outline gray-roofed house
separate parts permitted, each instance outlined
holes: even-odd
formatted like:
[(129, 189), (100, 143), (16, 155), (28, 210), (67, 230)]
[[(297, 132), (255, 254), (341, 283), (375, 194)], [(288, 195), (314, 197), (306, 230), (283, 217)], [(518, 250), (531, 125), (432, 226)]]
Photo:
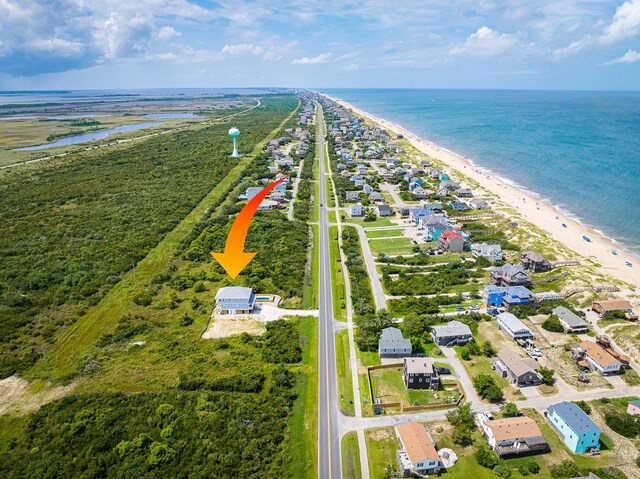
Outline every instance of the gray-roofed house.
[(532, 385), (536, 386), (542, 384), (542, 377), (538, 372), (538, 364), (534, 359), (521, 357), (514, 351), (510, 349), (506, 349), (499, 352), (494, 362), (495, 369), (500, 373), (503, 378), (507, 378), (511, 384), (520, 387)]
[(548, 421), (563, 439), (565, 443), (573, 453), (583, 453), (593, 449), (599, 450), (599, 441), (602, 430), (588, 417), (586, 413), (573, 402), (564, 401), (548, 407), (546, 416)]
[(429, 389), (438, 390), (440, 383), (440, 379), (437, 371), (430, 357), (405, 357), (403, 360), (403, 374), (405, 385), (408, 389)]
[(530, 287), (532, 283), (531, 277), (525, 272), (522, 266), (506, 263), (505, 265), (498, 267), (491, 268), (491, 277), (492, 283), (498, 286), (519, 286)]
[(547, 271), (552, 269), (552, 265), (550, 261), (546, 260), (543, 255), (537, 252), (533, 251), (528, 251), (521, 253), (521, 260), (524, 268), (534, 272), (540, 272)]
[(365, 215), (365, 211), (363, 206), (361, 204), (358, 204), (354, 205), (350, 205), (348, 208), (348, 215), (351, 217), (361, 217)]
[(468, 343), (467, 342), (472, 339), (472, 333), (468, 325), (456, 320), (452, 320), (445, 325), (433, 326), (431, 334), (436, 344), (440, 346), (450, 346)]
[(260, 193), (263, 189), (262, 187), (248, 187), (246, 191), (246, 196), (248, 200), (252, 199)]
[(345, 196), (346, 203), (347, 202), (358, 202), (361, 191), (346, 191)]
[(482, 257), (492, 262), (499, 261), (503, 260), (503, 253), (500, 244), (473, 243), (471, 246), (471, 251), (474, 258)]
[(403, 337), (400, 329), (393, 327), (390, 327), (383, 329), (378, 344), (379, 353), (380, 357), (397, 357), (410, 356), (412, 352), (412, 348), (410, 339), (406, 339)]
[(251, 288), (232, 286), (224, 287), (219, 289), (215, 297), (216, 307), (220, 310), (221, 314), (248, 314), (252, 312), (255, 302), (255, 296)]
[(393, 215), (393, 211), (389, 205), (380, 205), (376, 206), (376, 212), (377, 216), (382, 217), (386, 217), (391, 216)]
[(574, 333), (578, 334), (587, 332), (588, 328), (588, 323), (564, 306), (558, 306), (551, 311), (560, 321), (566, 333)]
[(497, 315), (497, 323), (498, 329), (502, 330), (507, 336), (514, 340), (517, 339), (533, 338), (533, 334), (531, 330), (525, 326), (523, 322), (511, 313), (505, 312)]

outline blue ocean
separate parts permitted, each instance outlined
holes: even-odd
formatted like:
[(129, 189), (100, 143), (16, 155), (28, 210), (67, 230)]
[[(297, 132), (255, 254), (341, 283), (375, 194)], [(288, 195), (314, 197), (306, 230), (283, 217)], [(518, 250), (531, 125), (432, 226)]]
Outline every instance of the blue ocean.
[(530, 91), (490, 90), (325, 89), (326, 94), (342, 99), (363, 110), (401, 125), (413, 133), (453, 151), (506, 179), (547, 199), (567, 214), (620, 243), (636, 255), (640, 255), (640, 196), (637, 189), (640, 179), (640, 92)]

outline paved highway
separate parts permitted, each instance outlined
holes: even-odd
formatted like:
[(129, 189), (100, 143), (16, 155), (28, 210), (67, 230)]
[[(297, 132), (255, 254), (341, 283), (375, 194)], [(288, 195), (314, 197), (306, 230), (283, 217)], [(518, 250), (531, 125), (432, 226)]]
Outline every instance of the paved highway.
[(317, 116), (317, 130), (320, 167), (320, 173), (318, 187), (320, 205), (319, 228), (319, 310), (318, 407), (318, 479), (341, 479), (341, 460), (340, 437), (338, 426), (339, 417), (335, 352), (333, 306), (331, 279), (331, 268), (329, 250), (327, 195), (325, 177), (325, 154), (324, 138), (325, 130), (321, 106), (316, 102)]

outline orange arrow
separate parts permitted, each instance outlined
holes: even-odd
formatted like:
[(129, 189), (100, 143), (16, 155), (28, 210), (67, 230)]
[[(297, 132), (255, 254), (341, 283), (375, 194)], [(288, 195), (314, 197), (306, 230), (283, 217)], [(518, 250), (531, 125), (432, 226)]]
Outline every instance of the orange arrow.
[(211, 253), (232, 279), (235, 279), (254, 257), (257, 253), (244, 253), (244, 245), (250, 224), (260, 204), (264, 199), (276, 186), (288, 177), (284, 176), (283, 177), (267, 186), (248, 202), (236, 218), (230, 230), (226, 243), (224, 253)]

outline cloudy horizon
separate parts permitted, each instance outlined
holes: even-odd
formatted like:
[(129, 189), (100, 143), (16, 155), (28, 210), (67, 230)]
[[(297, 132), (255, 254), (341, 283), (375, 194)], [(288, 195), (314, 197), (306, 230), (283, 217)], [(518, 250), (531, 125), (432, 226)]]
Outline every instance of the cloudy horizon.
[(451, 8), (451, 2), (410, 0), (391, 6), (383, 0), (364, 0), (347, 2), (299, 0), (281, 1), (132, 0), (0, 0), (0, 89), (9, 90), (74, 88), (79, 89), (189, 87), (277, 87), (360, 88), (364, 87), (439, 88), (500, 88), (640, 90), (640, 0), (571, 0), (560, 3), (544, 0), (533, 6), (513, 0), (462, 0)]

